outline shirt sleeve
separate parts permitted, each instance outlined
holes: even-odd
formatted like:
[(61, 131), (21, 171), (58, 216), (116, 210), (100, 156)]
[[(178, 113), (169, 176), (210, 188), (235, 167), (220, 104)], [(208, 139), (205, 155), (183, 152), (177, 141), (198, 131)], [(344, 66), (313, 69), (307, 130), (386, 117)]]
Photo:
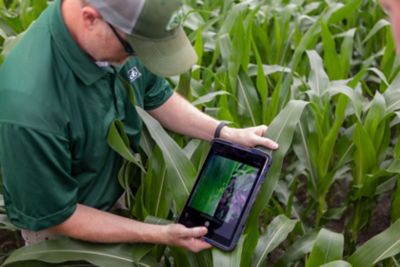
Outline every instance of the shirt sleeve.
[(77, 201), (78, 183), (71, 175), (71, 156), (68, 139), (53, 133), (7, 123), (2, 123), (0, 127), (0, 163), (3, 175), (3, 191), (6, 210), (11, 222), (20, 228), (36, 231), (48, 228), (61, 223), (71, 216), (75, 210)]
[(150, 74), (147, 80), (146, 89), (145, 88), (144, 107), (147, 111), (148, 110), (154, 109), (161, 106), (163, 104), (172, 96), (173, 92), (173, 91), (167, 81), (167, 80), (161, 77), (157, 76), (153, 74)]

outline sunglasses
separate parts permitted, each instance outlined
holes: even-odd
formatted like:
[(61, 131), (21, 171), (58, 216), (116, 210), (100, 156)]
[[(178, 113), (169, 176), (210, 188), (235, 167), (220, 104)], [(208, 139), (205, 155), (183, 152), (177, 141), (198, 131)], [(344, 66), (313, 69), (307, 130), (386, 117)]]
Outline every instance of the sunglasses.
[(130, 55), (134, 55), (134, 51), (132, 47), (126, 40), (122, 38), (115, 28), (114, 26), (113, 26), (109, 23), (107, 23), (121, 44), (127, 54), (128, 53)]

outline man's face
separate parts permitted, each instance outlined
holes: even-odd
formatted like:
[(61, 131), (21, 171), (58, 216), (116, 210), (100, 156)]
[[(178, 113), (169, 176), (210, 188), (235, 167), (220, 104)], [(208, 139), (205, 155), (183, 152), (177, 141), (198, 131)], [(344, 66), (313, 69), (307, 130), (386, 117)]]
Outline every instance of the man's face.
[(93, 7), (86, 5), (81, 8), (81, 19), (79, 41), (78, 42), (85, 52), (89, 54), (95, 61), (106, 61), (111, 63), (120, 64), (124, 63), (129, 58), (130, 54), (125, 51), (122, 41), (125, 42), (125, 34), (117, 29), (114, 28), (103, 19), (99, 13)]
[(396, 42), (398, 54), (400, 51), (400, 0), (381, 0), (381, 5), (383, 8), (388, 14), (391, 21), (395, 40)]
[(101, 29), (99, 30), (94, 42), (94, 47), (96, 47), (99, 55), (98, 60), (107, 61), (111, 63), (119, 64), (123, 64), (127, 60), (130, 55), (125, 50), (123, 46), (117, 36), (117, 33), (121, 39), (126, 38), (122, 32), (114, 32), (110, 26), (107, 22), (103, 21), (103, 23), (100, 23)]

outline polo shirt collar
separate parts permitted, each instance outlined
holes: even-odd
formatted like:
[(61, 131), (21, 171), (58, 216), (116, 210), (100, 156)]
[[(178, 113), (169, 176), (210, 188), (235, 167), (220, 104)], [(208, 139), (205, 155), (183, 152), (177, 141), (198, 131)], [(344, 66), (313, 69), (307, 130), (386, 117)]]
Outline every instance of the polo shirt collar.
[(94, 83), (104, 75), (108, 73), (107, 68), (101, 68), (95, 64), (95, 63), (78, 45), (71, 35), (64, 22), (61, 12), (61, 6), (62, 0), (56, 0), (52, 7), (49, 24), (50, 31), (54, 41), (57, 47), (63, 56), (73, 72), (74, 72), (85, 85), (89, 85)]

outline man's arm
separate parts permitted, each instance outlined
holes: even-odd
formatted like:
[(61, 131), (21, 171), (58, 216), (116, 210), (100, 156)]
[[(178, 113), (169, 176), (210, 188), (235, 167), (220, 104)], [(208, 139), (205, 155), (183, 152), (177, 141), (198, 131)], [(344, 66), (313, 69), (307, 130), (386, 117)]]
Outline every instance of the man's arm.
[[(178, 133), (209, 141), (213, 138), (214, 133), (219, 121), (200, 111), (185, 99), (175, 92), (162, 106), (148, 112), (155, 118), (166, 128)], [(259, 145), (273, 149), (278, 149), (278, 144), (272, 140), (264, 137), (263, 136), (267, 130), (267, 126), (263, 125), (240, 129), (224, 126), (221, 131), (221, 138), (250, 147), (253, 147)]]
[(212, 247), (200, 238), (207, 233), (207, 228), (203, 227), (187, 228), (181, 224), (158, 225), (144, 223), (95, 209), (84, 205), (78, 204), (76, 209), (72, 216), (62, 223), (48, 229), (51, 233), (58, 234), (82, 240), (105, 243), (149, 243), (169, 245), (182, 247), (195, 252)]

